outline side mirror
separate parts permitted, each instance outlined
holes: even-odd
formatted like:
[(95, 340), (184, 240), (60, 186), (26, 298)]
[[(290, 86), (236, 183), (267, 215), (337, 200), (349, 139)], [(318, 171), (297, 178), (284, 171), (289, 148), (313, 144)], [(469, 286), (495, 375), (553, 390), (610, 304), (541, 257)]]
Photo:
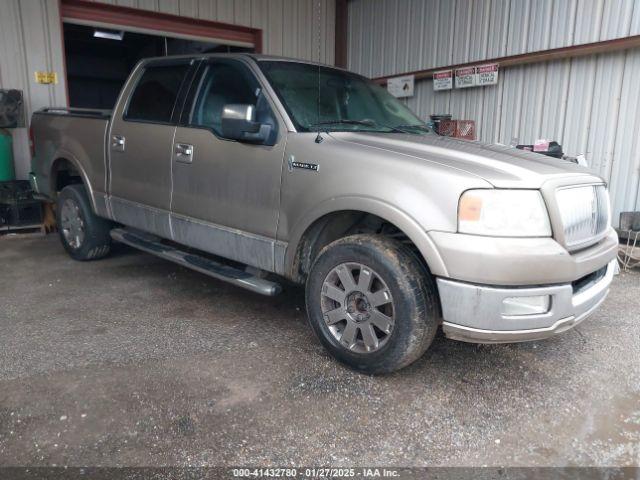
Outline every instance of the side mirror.
[(228, 104), (223, 107), (221, 119), (221, 128), (223, 137), (243, 142), (252, 143), (265, 143), (270, 136), (272, 127), (267, 124), (263, 124), (255, 121), (255, 106), (247, 104)]

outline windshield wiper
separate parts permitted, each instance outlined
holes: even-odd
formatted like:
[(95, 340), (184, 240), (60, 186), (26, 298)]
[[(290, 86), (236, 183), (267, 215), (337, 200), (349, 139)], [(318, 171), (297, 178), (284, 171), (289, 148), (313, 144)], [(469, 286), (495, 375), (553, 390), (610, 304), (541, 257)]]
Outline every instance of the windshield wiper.
[(398, 129), (404, 129), (415, 128), (420, 129), (426, 132), (431, 132), (430, 128), (426, 125), (420, 124), (404, 124), (402, 125), (398, 125), (393, 128)]
[(309, 128), (317, 127), (319, 126), (338, 125), (342, 124), (349, 125), (358, 125), (372, 127), (376, 126), (375, 122), (367, 120), (356, 120), (344, 119), (342, 120), (324, 121), (309, 125)]

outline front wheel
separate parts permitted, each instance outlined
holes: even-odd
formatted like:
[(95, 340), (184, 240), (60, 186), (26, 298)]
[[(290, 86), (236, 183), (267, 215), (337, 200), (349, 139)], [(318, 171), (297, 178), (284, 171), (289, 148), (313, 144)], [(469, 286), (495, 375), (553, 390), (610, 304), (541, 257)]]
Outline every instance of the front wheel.
[(111, 243), (110, 230), (112, 225), (109, 221), (94, 214), (84, 186), (79, 184), (65, 186), (57, 197), (57, 218), (61, 242), (66, 250), (72, 258), (82, 261), (99, 259), (106, 256), (110, 251)]
[(306, 300), (309, 321), (318, 338), (335, 358), (355, 369), (367, 373), (384, 373), (397, 370), (417, 360), (431, 344), (438, 327), (438, 308), (436, 287), (430, 274), (409, 249), (400, 243), (383, 236), (373, 235), (353, 235), (336, 241), (324, 248), (312, 266), (306, 285)]

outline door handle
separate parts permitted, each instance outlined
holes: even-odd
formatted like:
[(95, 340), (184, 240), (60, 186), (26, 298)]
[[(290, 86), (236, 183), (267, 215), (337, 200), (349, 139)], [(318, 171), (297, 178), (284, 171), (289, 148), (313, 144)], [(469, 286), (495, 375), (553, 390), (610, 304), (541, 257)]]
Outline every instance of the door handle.
[(174, 157), (176, 161), (184, 163), (192, 163), (193, 157), (194, 149), (193, 145), (180, 143), (176, 143), (174, 150)]
[(121, 135), (113, 135), (112, 138), (111, 146), (113, 150), (120, 151), (124, 151), (125, 149), (125, 137)]

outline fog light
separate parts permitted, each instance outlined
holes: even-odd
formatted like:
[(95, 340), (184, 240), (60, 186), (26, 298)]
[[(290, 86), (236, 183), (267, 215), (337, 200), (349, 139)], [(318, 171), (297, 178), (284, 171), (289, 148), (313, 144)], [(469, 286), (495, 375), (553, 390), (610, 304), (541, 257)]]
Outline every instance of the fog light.
[(509, 297), (504, 299), (502, 305), (502, 315), (507, 316), (529, 315), (538, 314), (543, 314), (549, 312), (550, 302), (550, 295), (539, 295), (541, 296)]

